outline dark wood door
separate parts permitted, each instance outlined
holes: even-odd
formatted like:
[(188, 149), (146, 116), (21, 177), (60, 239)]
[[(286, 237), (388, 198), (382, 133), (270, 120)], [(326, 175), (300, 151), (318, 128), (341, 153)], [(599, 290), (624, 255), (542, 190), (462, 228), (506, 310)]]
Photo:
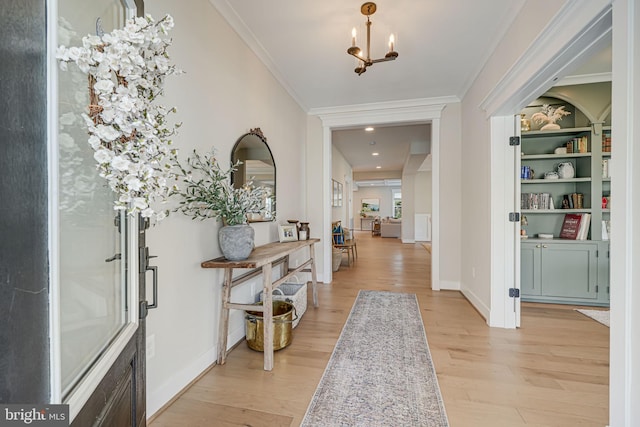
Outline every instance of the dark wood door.
[(146, 426), (146, 322), (147, 306), (145, 289), (149, 258), (148, 249), (145, 245), (145, 235), (148, 222), (139, 220), (138, 245), (139, 309), (140, 317), (137, 330), (105, 376), (71, 424), (78, 427), (97, 426), (113, 427)]

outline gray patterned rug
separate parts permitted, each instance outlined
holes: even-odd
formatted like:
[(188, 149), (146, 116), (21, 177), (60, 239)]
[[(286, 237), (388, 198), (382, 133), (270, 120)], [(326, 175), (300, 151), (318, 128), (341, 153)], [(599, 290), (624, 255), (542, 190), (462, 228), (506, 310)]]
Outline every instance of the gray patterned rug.
[(445, 427), (449, 425), (427, 342), (416, 296), (411, 294), (362, 290), (359, 293), (302, 423), (306, 427), (357, 426), (369, 427), (380, 426), (422, 426)]

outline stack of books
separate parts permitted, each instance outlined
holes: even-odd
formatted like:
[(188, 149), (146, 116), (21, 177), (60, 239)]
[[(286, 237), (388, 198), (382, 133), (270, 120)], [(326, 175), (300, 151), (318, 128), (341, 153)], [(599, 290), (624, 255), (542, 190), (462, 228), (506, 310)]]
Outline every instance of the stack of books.
[(529, 210), (533, 210), (554, 209), (554, 204), (552, 195), (549, 193), (521, 193), (521, 209)]
[(609, 130), (605, 130), (604, 132), (603, 130), (602, 145), (602, 152), (605, 153), (611, 152), (611, 131)]
[(586, 240), (588, 235), (590, 223), (591, 214), (585, 213), (577, 214), (565, 214), (561, 230), (559, 237), (563, 239), (580, 240)]
[(588, 153), (588, 140), (587, 136), (582, 136), (574, 138), (566, 143), (566, 149), (567, 153)]
[(562, 209), (584, 209), (583, 203), (584, 199), (584, 195), (581, 193), (571, 193), (573, 194), (564, 195), (562, 202)]

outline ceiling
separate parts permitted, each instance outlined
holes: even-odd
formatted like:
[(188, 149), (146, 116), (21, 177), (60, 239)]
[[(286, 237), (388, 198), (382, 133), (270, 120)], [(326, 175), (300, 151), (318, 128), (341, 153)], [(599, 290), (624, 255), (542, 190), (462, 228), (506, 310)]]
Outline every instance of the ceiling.
[[(373, 65), (359, 77), (354, 71), (356, 60), (345, 52), (351, 44), (351, 29), (356, 26), (358, 32), (357, 45), (364, 49), (366, 17), (359, 12), (363, 1), (327, 0), (313, 2), (297, 0), (250, 1), (242, 0), (209, 0), (304, 110), (309, 110), (360, 104), (423, 98), (462, 99), (486, 61), (524, 4), (526, 0), (376, 0), (377, 10), (371, 17), (371, 58), (381, 58), (386, 53), (389, 34), (395, 33), (397, 60)], [(401, 170), (409, 154), (411, 143), (421, 138), (425, 142), (430, 133), (413, 126), (378, 128), (370, 135), (361, 129), (340, 130), (333, 135), (335, 145), (350, 163), (355, 171), (375, 170), (379, 164), (383, 171)], [(602, 71), (603, 65), (585, 64), (580, 72), (593, 74)], [(373, 159), (370, 141), (375, 141), (380, 157)], [(610, 52), (600, 55), (599, 61), (605, 61)]]

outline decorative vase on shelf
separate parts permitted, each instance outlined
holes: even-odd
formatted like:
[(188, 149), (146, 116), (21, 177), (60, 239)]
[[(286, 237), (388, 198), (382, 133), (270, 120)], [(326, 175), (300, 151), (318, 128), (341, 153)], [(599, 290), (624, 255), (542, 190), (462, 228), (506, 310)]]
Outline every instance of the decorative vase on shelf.
[(246, 224), (241, 224), (239, 225), (224, 226), (219, 230), (218, 237), (220, 248), (225, 258), (231, 261), (238, 261), (247, 259), (250, 255), (254, 247), (254, 240), (255, 232), (253, 228)]
[(522, 113), (520, 114), (521, 118), (521, 132), (529, 132), (531, 129), (531, 121), (528, 119), (526, 119), (526, 114)]
[(299, 235), (299, 240), (308, 240), (310, 236), (309, 222), (300, 222)]

